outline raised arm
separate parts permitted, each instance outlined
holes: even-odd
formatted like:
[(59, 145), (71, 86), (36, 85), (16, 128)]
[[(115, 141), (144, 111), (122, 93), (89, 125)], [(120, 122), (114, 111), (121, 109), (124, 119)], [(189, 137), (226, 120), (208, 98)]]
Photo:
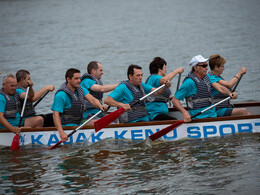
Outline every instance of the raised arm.
[(160, 79), (160, 83), (161, 85), (165, 83), (166, 81), (171, 80), (177, 75), (177, 74), (182, 73), (184, 72), (184, 68), (182, 67), (179, 68), (169, 73)]
[(95, 84), (93, 85), (89, 88), (93, 91), (105, 93), (105, 92), (109, 92), (115, 89), (118, 85), (119, 84), (105, 85), (101, 85)]
[[(32, 87), (33, 86), (33, 82), (31, 81), (29, 81), (28, 84), (30, 87), (29, 88), (29, 92), (27, 97), (29, 101), (33, 101), (32, 100), (34, 96), (34, 91)], [(27, 92), (23, 92), (20, 94), (20, 98), (22, 99), (25, 99), (26, 93)], [(26, 89), (27, 91), (27, 86)]]
[(48, 91), (52, 91), (55, 90), (55, 86), (53, 85), (49, 85), (44, 87), (38, 91), (34, 93), (34, 97), (32, 99), (33, 102), (37, 101), (44, 93)]
[(241, 78), (244, 73), (245, 75), (247, 71), (246, 67), (242, 67), (244, 68), (241, 68), (239, 72), (234, 76), (235, 77), (230, 80), (231, 81), (220, 80), (218, 83), (228, 88), (232, 88), (236, 83), (238, 80), (239, 79)]

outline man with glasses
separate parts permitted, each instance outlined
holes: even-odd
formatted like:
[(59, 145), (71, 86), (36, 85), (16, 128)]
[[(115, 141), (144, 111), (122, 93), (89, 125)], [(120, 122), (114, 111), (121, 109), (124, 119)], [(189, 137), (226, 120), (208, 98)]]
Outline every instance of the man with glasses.
[[(215, 54), (210, 56), (209, 61), (209, 65), (211, 70), (208, 74), (211, 80), (212, 80), (226, 87), (231, 90), (231, 89), (242, 76), (244, 74), (246, 74), (247, 70), (245, 67), (242, 67), (238, 73), (229, 81), (226, 81), (220, 76), (223, 72), (226, 61), (223, 57), (218, 54)], [(216, 106), (216, 111), (218, 116), (226, 116), (245, 115), (249, 115), (252, 114), (246, 110), (248, 109), (244, 108), (233, 108), (229, 101), (226, 101)], [(221, 100), (226, 98), (227, 96), (219, 92), (213, 88), (212, 89), (213, 103), (215, 103)]]
[[(196, 114), (203, 110), (212, 105), (211, 87), (215, 88), (218, 91), (224, 94), (229, 96), (234, 99), (237, 97), (236, 92), (232, 93), (225, 87), (210, 79), (207, 74), (208, 68), (208, 59), (207, 59), (200, 55), (196, 55), (198, 56), (194, 56), (190, 62), (191, 71), (188, 75), (184, 80), (180, 88), (178, 89), (173, 98), (173, 103), (176, 108), (182, 113), (185, 122), (191, 122), (191, 116)], [(215, 107), (195, 117), (196, 118), (218, 117), (216, 112)], [(185, 97), (186, 103), (189, 110), (188, 111), (181, 105), (180, 100), (184, 100)]]

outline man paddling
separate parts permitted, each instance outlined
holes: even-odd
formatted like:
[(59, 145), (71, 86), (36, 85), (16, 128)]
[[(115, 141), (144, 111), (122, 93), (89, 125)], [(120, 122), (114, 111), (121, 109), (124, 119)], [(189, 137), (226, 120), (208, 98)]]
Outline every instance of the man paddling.
[[(43, 124), (52, 124), (53, 127), (53, 122), (52, 118), (48, 119), (46, 115), (36, 115), (35, 108), (34, 110), (33, 102), (37, 101), (42, 95), (48, 91), (52, 91), (55, 89), (54, 85), (47, 85), (37, 92), (33, 91), (34, 93), (33, 97), (29, 100), (26, 103), (26, 105), (24, 113), (24, 117), (27, 119), (24, 124), (25, 127), (31, 127), (35, 128), (36, 127), (41, 127), (45, 125)], [(18, 86), (17, 91), (22, 101), (21, 103), (23, 103), (23, 102), (26, 92), (27, 83), (31, 83), (32, 86), (33, 84), (33, 83), (30, 76), (30, 72), (22, 69), (23, 70), (18, 70), (16, 74), (16, 80), (17, 78)]]
[[(129, 80), (123, 81), (119, 84), (117, 88), (112, 92), (111, 92), (105, 100), (105, 103), (111, 106), (123, 108), (127, 111), (119, 119), (121, 123), (130, 123), (142, 121), (149, 121), (148, 113), (145, 107), (145, 101), (139, 101), (139, 99), (143, 97), (146, 94), (156, 89), (149, 85), (142, 82), (143, 72), (142, 74), (142, 69), (140, 66), (136, 65), (130, 65), (128, 68), (127, 75)], [(166, 88), (171, 86), (171, 82), (167, 81), (166, 86), (159, 90), (160, 91), (155, 92), (155, 94), (161, 94)], [(133, 106), (130, 105), (134, 103), (135, 103)]]
[[(232, 93), (225, 87), (209, 79), (207, 75), (208, 65), (208, 59), (205, 59), (202, 55), (194, 56), (190, 62), (191, 71), (188, 75), (184, 80), (180, 88), (178, 89), (173, 98), (173, 103), (176, 108), (182, 113), (185, 122), (191, 122), (191, 116), (196, 114), (208, 107), (212, 105), (211, 87), (215, 88), (218, 91), (224, 94), (229, 96), (234, 99), (238, 97), (236, 93)], [(215, 107), (195, 117), (196, 118), (200, 118), (217, 117)], [(184, 109), (179, 100), (183, 100), (186, 99), (186, 103), (189, 110), (188, 111)]]
[(79, 70), (72, 68), (68, 69), (65, 75), (66, 82), (62, 84), (62, 85), (56, 93), (52, 107), (54, 123), (58, 131), (63, 142), (69, 140), (67, 135), (63, 130), (62, 126), (78, 126), (82, 119), (84, 111), (85, 103), (84, 99), (88, 100), (94, 107), (106, 112), (107, 106), (101, 105), (99, 101), (90, 94), (89, 91), (81, 87), (80, 84), (81, 80), (80, 79), (81, 75)]
[[(103, 68), (100, 62), (94, 61), (92, 61), (88, 64), (87, 69), (87, 73), (84, 74), (81, 78), (81, 84), (80, 82), (81, 87), (86, 88), (90, 93), (93, 96), (97, 99), (102, 103), (103, 99), (103, 93), (112, 91), (113, 90), (119, 85), (117, 84), (107, 85), (103, 85), (102, 80), (101, 82), (101, 77), (103, 74)], [(99, 112), (99, 109), (97, 109), (88, 101), (86, 101), (86, 105), (85, 109), (86, 109), (83, 115), (84, 120), (89, 118)], [(102, 112), (99, 116), (94, 119), (98, 119), (103, 116)], [(96, 120), (92, 120), (89, 124), (94, 122)]]
[[(6, 128), (13, 132), (13, 133), (18, 134), (20, 133), (21, 129), (19, 126), (20, 119), (21, 117), (20, 113), (21, 107), (20, 97), (17, 91), (16, 91), (18, 86), (16, 78), (13, 74), (8, 74), (3, 77), (3, 85), (1, 90), (0, 88), (0, 128), (2, 129)], [(31, 89), (32, 86), (30, 85), (28, 95), (28, 100), (32, 99), (34, 94), (32, 88)], [(29, 119), (24, 119), (26, 124), (31, 124), (26, 121)], [(37, 119), (33, 117), (32, 116), (31, 120)], [(24, 125), (22, 120), (20, 125)], [(32, 84), (32, 83), (29, 82), (29, 84)], [(33, 127), (31, 126), (26, 126), (29, 127)]]
[[(238, 73), (229, 81), (225, 81), (221, 76), (224, 70), (224, 68), (226, 61), (223, 57), (218, 54), (215, 54), (210, 56), (209, 61), (209, 65), (211, 70), (208, 74), (209, 78), (211, 79), (226, 87), (231, 90), (231, 89), (237, 82), (242, 76), (244, 74), (246, 74), (247, 70), (245, 67), (242, 67)], [(250, 115), (252, 114), (246, 110), (248, 109), (244, 108), (233, 108), (230, 102), (231, 101), (226, 101), (216, 107), (216, 111), (218, 116), (225, 116), (246, 115)], [(227, 96), (217, 91), (216, 89), (212, 88), (213, 103), (215, 103), (227, 97)]]

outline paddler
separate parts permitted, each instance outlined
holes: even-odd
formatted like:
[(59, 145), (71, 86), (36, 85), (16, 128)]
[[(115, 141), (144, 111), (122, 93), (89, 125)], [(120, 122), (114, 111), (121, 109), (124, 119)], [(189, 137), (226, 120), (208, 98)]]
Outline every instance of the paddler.
[[(24, 113), (24, 117), (27, 119), (24, 124), (25, 127), (34, 127), (32, 128), (39, 127), (43, 127), (45, 122), (45, 124), (50, 124), (48, 123), (52, 124), (47, 126), (53, 126), (53, 122), (52, 118), (48, 118), (44, 115), (36, 115), (35, 108), (34, 110), (33, 102), (37, 101), (44, 93), (48, 91), (52, 91), (55, 89), (54, 85), (47, 85), (40, 90), (36, 92), (32, 89), (32, 86), (30, 90), (32, 90), (34, 94), (32, 98), (27, 101), (26, 104)], [(27, 83), (31, 83), (33, 87), (33, 83), (31, 79), (30, 72), (26, 70), (22, 69), (17, 71), (16, 76), (16, 77), (18, 84), (17, 92), (20, 97), (21, 101), (21, 105), (22, 104), (25, 97), (26, 91)]]
[(68, 136), (64, 131), (62, 126), (78, 126), (82, 119), (85, 108), (85, 99), (91, 103), (94, 107), (103, 111), (107, 111), (107, 107), (105, 105), (101, 105), (101, 103), (89, 93), (89, 91), (85, 89), (80, 86), (81, 79), (80, 70), (72, 68), (66, 71), (65, 78), (66, 82), (62, 84), (58, 90), (55, 95), (54, 101), (52, 106), (53, 116), (55, 126), (59, 132), (61, 138), (63, 142), (68, 141)]
[[(146, 107), (149, 114), (149, 119), (152, 120), (156, 121), (165, 120), (174, 120), (177, 119), (173, 117), (168, 115), (169, 111), (168, 107), (167, 102), (171, 101), (172, 97), (169, 96), (171, 96), (171, 92), (169, 88), (166, 88), (163, 93), (159, 95), (152, 95), (147, 98)], [(163, 84), (168, 80), (172, 80), (179, 72), (179, 74), (183, 73), (184, 69), (184, 68), (181, 67), (167, 74), (166, 75), (167, 70), (166, 65), (167, 67), (167, 63), (163, 58), (159, 57), (155, 57), (149, 66), (150, 74), (151, 74), (147, 79), (145, 83), (150, 85), (156, 88)]]
[[(173, 98), (173, 103), (176, 108), (182, 113), (185, 122), (191, 122), (191, 116), (196, 114), (208, 107), (212, 105), (211, 87), (215, 88), (218, 91), (224, 94), (229, 96), (233, 99), (237, 98), (237, 93), (235, 92), (231, 93), (227, 88), (210, 79), (207, 74), (208, 68), (208, 59), (207, 59), (200, 55), (198, 55), (193, 57), (189, 64), (192, 69), (188, 75), (184, 80), (182, 84), (175, 94)], [(205, 112), (194, 118), (199, 118), (218, 117), (216, 112), (215, 107)], [(189, 110), (184, 109), (184, 108), (180, 102), (180, 100), (184, 100), (185, 97), (186, 103)]]
[[(8, 74), (3, 77), (2, 89), (0, 89), (0, 128), (2, 129), (6, 128), (10, 130), (12, 132), (16, 134), (18, 134), (21, 132), (21, 128), (19, 127), (19, 123), (21, 116), (20, 112), (22, 107), (20, 100), (20, 97), (17, 91), (18, 84), (16, 78), (13, 74)], [(32, 88), (32, 82), (28, 82), (29, 85), (28, 100), (32, 99), (34, 94)], [(24, 123), (27, 124), (31, 124), (27, 122), (28, 118), (26, 118)], [(32, 117), (31, 120), (36, 120), (36, 117)], [(21, 126), (23, 125), (23, 121), (21, 121)], [(26, 126), (29, 127), (33, 127), (31, 126)]]
[[(112, 91), (113, 90), (119, 85), (117, 84), (105, 85), (104, 86), (102, 80), (101, 82), (101, 77), (103, 74), (103, 68), (100, 62), (96, 61), (92, 61), (88, 64), (87, 69), (87, 73), (84, 74), (81, 78), (81, 84), (80, 82), (81, 87), (85, 88), (89, 91), (92, 96), (99, 100), (102, 105), (103, 99), (103, 93)], [(86, 105), (84, 114), (83, 115), (83, 119), (86, 120), (97, 113), (100, 110), (96, 108), (88, 101), (86, 101)], [(104, 116), (102, 112), (101, 114), (97, 116), (94, 120), (91, 120), (90, 124), (94, 122), (98, 119)]]
[[(221, 76), (225, 68), (226, 61), (223, 57), (218, 54), (215, 54), (210, 56), (209, 61), (209, 65), (211, 70), (208, 74), (209, 78), (222, 85), (226, 87), (231, 91), (231, 89), (242, 76), (244, 73), (245, 75), (247, 71), (246, 67), (242, 67), (238, 73), (229, 81), (225, 81)], [(226, 101), (221, 104), (217, 105), (216, 108), (217, 115), (221, 117), (224, 116), (246, 115), (250, 115), (252, 114), (246, 110), (248, 109), (244, 108), (233, 108), (232, 103), (231, 105), (230, 101)], [(212, 88), (213, 103), (216, 103), (221, 100), (226, 98), (227, 96), (217, 91), (216, 89)]]
[[(143, 72), (141, 67), (137, 65), (130, 65), (127, 72), (128, 80), (121, 82), (115, 90), (111, 92), (105, 100), (105, 103), (108, 105), (121, 108), (122, 107), (127, 111), (119, 119), (120, 123), (130, 123), (142, 121), (149, 121), (148, 113), (145, 106), (145, 100), (140, 101), (132, 106), (129, 106), (133, 103), (137, 101), (145, 95), (152, 91), (156, 89), (149, 85), (142, 82)], [(171, 87), (171, 82), (167, 81), (165, 86), (154, 94), (161, 94), (165, 89)]]

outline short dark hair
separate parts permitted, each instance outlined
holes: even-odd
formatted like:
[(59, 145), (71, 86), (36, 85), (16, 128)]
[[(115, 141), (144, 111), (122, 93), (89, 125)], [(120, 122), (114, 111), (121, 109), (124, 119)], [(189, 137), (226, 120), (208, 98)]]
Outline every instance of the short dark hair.
[(163, 66), (168, 64), (166, 62), (163, 58), (159, 57), (155, 57), (152, 62), (151, 62), (149, 66), (150, 74), (157, 74), (159, 70), (159, 69), (163, 69)]
[(143, 70), (142, 69), (142, 67), (138, 65), (130, 64), (132, 65), (129, 65), (127, 72), (127, 76), (129, 80), (129, 75), (132, 75), (133, 77), (134, 72), (134, 68), (139, 69)]
[(26, 75), (29, 74), (30, 75), (29, 71), (22, 69), (20, 70), (18, 70), (16, 74), (17, 83), (18, 82), (22, 81), (20, 80), (22, 79), (26, 79)]
[(67, 83), (67, 78), (71, 78), (70, 79), (73, 77), (74, 73), (80, 73), (80, 70), (73, 68), (71, 68), (67, 70), (65, 75), (65, 79)]
[(87, 69), (88, 74), (91, 74), (92, 69), (97, 70), (98, 68), (98, 63), (100, 62), (96, 61), (92, 61), (88, 64)]

